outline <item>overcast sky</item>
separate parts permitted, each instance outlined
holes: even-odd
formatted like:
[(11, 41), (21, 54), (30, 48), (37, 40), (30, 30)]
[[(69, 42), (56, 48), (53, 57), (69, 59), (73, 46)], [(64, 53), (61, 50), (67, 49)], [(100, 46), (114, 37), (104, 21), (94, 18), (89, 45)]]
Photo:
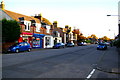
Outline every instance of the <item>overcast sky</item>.
[[(68, 26), (79, 28), (82, 33), (86, 36), (93, 34), (97, 34), (95, 35), (99, 37), (105, 36), (109, 36), (107, 37), (113, 38), (115, 33), (116, 36), (118, 33), (118, 17), (116, 16), (109, 16), (111, 17), (105, 16), (109, 14), (116, 15), (118, 15), (118, 1), (120, 0), (4, 0), (5, 4), (5, 8), (8, 10), (10, 10), (19, 13), (24, 14), (29, 16), (33, 16), (33, 15), (42, 13), (42, 16), (46, 18), (51, 22), (53, 23), (53, 21), (58, 21), (58, 25), (59, 27), (63, 27), (66, 25), (70, 25)], [(110, 32), (109, 30), (110, 28)]]

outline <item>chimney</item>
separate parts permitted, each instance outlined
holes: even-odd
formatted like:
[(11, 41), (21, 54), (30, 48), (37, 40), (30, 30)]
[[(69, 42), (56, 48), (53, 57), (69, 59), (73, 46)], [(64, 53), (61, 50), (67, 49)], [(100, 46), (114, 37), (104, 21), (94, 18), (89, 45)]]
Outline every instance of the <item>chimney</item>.
[(3, 11), (5, 9), (5, 5), (4, 0), (2, 0), (0, 7)]
[(39, 14), (35, 14), (34, 18), (38, 18), (40, 21), (41, 23), (42, 18), (42, 14), (41, 13)]
[(57, 21), (54, 21), (53, 24), (54, 27), (57, 27)]

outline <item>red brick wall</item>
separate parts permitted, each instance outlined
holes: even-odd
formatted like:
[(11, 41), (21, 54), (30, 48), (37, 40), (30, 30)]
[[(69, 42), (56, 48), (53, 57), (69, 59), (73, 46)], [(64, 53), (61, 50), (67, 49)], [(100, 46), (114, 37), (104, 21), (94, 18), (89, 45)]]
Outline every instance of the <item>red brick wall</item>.
[(2, 52), (6, 52), (11, 45), (12, 47), (12, 45), (16, 43), (14, 42), (5, 42), (7, 43), (2, 43)]
[(20, 25), (21, 27), (21, 32), (26, 32), (31, 33), (42, 34), (51, 35), (52, 34), (52, 30), (50, 30), (50, 33), (46, 33), (46, 29), (45, 28), (41, 28), (40, 31), (41, 32), (36, 32), (36, 28), (34, 27), (30, 27), (30, 31), (25, 31), (25, 26), (24, 25)]

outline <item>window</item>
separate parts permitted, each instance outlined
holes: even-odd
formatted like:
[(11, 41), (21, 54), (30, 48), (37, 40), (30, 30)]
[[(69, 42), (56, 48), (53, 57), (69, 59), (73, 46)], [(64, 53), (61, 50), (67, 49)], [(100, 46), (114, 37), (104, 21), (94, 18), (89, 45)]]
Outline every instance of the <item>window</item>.
[(36, 32), (40, 32), (40, 30), (41, 24), (36, 23)]
[(23, 44), (26, 46), (29, 44), (25, 43)]
[(28, 30), (30, 30), (30, 23), (28, 23)]
[(27, 27), (25, 24), (25, 29), (26, 31)]
[(25, 45), (22, 43), (18, 45), (23, 46)]
[(47, 30), (45, 31), (48, 33), (50, 33), (50, 26), (48, 25), (46, 25)]
[(30, 31), (30, 27), (31, 23), (30, 21), (24, 21), (25, 25), (25, 31)]

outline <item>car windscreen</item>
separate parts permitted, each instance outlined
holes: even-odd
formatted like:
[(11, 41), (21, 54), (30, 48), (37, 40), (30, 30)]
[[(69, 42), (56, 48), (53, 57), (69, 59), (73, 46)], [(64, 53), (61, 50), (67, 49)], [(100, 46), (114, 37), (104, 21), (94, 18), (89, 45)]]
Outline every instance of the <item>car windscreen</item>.
[(58, 45), (60, 45), (60, 43), (55, 44)]

